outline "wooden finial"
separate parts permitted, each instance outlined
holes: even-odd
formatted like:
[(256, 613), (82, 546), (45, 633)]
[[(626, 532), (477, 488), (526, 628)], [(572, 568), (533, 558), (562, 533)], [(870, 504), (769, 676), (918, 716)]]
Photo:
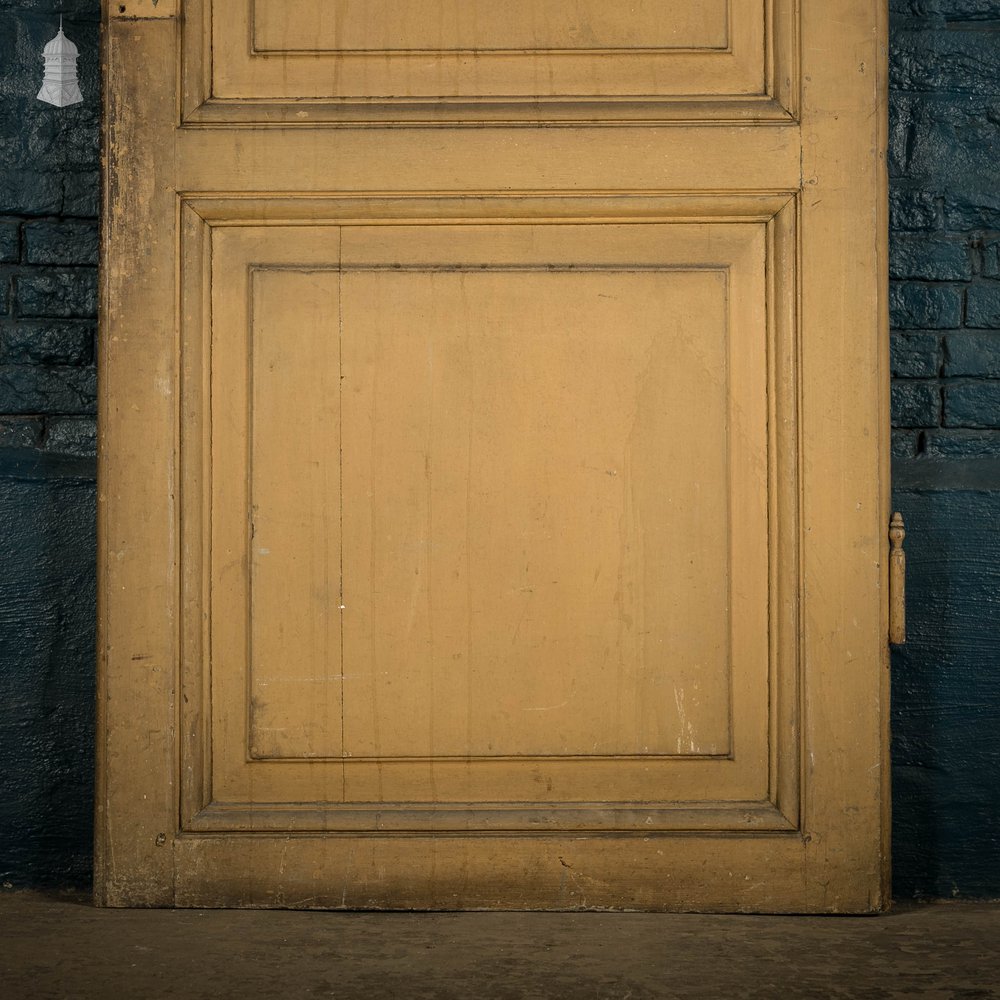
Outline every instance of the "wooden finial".
[(906, 642), (906, 605), (905, 598), (906, 576), (906, 556), (902, 546), (906, 535), (903, 516), (897, 511), (892, 517), (889, 530), (890, 545), (889, 588), (889, 601), (890, 605), (889, 624), (890, 642), (894, 644), (902, 644)]
[(901, 513), (895, 512), (892, 517), (890, 527), (890, 538), (893, 550), (901, 550), (906, 535), (904, 521)]

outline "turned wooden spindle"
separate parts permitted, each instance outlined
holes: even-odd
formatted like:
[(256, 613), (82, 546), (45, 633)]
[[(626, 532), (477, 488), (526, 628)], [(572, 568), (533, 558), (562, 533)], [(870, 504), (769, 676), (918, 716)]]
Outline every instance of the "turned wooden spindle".
[(903, 545), (906, 533), (902, 515), (897, 511), (892, 518), (889, 531), (890, 543), (890, 573), (889, 588), (890, 602), (889, 635), (891, 644), (902, 644), (906, 642), (906, 613), (905, 598), (906, 576), (906, 557)]

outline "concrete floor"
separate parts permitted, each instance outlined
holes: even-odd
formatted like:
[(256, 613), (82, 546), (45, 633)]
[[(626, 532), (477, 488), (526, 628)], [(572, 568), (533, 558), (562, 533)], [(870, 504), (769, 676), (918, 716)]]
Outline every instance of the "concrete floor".
[(880, 918), (797, 918), (582, 914), (496, 914), (382, 915), (272, 911), (100, 911), (80, 897), (0, 893), (0, 997), (4, 1000), (187, 1000), (335, 998), (339, 1000), (450, 1000), (457, 997), (484, 1000), (626, 1000), (710, 998), (714, 1000), (940, 998), (1000, 998), (1000, 905), (948, 904), (901, 908)]

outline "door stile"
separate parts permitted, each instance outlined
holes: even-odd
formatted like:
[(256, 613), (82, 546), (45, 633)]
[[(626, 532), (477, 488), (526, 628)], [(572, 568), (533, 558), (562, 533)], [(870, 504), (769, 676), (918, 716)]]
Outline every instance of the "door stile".
[[(806, 658), (803, 698), (806, 858), (847, 882), (851, 871), (868, 872), (872, 885), (864, 890), (871, 909), (886, 907), (888, 750), (886, 741), (888, 704), (886, 580), (887, 576), (888, 470), (886, 260), (884, 127), (872, 107), (885, 108), (886, 53), (884, 12), (879, 12), (878, 30), (843, 54), (830, 50), (823, 31), (836, 18), (859, 20), (871, 11), (861, 0), (841, 0), (823, 5), (803, 4), (802, 177), (802, 344), (804, 649)], [(875, 726), (858, 727), (855, 719), (870, 706), (877, 705)], [(828, 265), (832, 259), (843, 264), (833, 273)], [(857, 232), (874, 236), (858, 242)]]
[(168, 906), (174, 903), (174, 845), (178, 823), (177, 664), (179, 655), (178, 440), (177, 206), (174, 185), (176, 19), (124, 20), (110, 15), (120, 5), (105, 4), (102, 62), (107, 113), (105, 124), (98, 454), (98, 649), (95, 897), (103, 905)]

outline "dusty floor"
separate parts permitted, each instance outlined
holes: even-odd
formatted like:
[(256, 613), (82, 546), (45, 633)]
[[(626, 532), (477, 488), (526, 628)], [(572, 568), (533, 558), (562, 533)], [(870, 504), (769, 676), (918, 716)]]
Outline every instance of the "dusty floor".
[(0, 997), (4, 1000), (105, 1000), (304, 998), (535, 1000), (645, 1000), (649, 998), (811, 998), (1000, 998), (1000, 906), (955, 904), (901, 908), (881, 918), (794, 918), (581, 914), (489, 914), (377, 915), (326, 913), (206, 911), (99, 911), (79, 897), (0, 893)]

